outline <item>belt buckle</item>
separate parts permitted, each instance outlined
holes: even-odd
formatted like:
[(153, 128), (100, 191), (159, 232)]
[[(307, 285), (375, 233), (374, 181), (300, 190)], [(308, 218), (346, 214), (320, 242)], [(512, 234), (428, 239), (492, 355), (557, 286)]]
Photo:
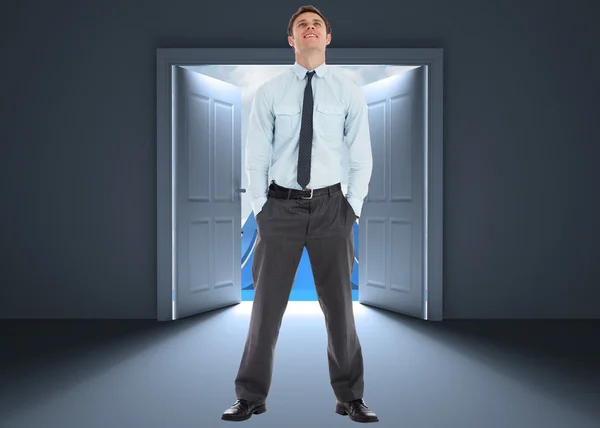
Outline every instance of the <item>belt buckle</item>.
[(301, 196), (301, 199), (312, 199), (313, 197), (313, 189), (304, 189), (300, 191), (303, 193), (309, 191), (310, 191), (310, 195), (309, 197)]

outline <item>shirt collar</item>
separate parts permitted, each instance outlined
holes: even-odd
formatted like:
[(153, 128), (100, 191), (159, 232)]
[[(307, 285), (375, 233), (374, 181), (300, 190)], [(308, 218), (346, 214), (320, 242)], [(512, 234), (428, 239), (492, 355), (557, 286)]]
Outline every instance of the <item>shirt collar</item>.
[[(308, 71), (307, 69), (302, 66), (297, 62), (296, 61), (292, 67), (292, 72), (301, 80), (305, 78)], [(324, 77), (327, 73), (327, 65), (325, 62), (319, 66), (315, 69), (316, 75), (320, 77)]]

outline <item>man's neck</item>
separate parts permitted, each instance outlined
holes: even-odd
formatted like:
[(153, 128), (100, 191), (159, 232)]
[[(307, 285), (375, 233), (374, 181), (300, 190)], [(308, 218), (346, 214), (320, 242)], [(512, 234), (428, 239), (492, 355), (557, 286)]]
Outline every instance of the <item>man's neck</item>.
[(311, 71), (323, 64), (325, 61), (325, 53), (318, 52), (311, 55), (306, 55), (296, 54), (296, 62), (305, 68), (309, 71)]

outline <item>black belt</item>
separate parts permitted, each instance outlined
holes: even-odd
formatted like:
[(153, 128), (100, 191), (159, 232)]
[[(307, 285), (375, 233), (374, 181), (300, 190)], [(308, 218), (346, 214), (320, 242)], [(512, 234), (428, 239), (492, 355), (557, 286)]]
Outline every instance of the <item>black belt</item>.
[(271, 197), (283, 199), (311, 199), (316, 196), (329, 195), (341, 190), (341, 183), (326, 187), (317, 189), (308, 189), (304, 190), (290, 189), (280, 186), (272, 182), (269, 187), (268, 195)]

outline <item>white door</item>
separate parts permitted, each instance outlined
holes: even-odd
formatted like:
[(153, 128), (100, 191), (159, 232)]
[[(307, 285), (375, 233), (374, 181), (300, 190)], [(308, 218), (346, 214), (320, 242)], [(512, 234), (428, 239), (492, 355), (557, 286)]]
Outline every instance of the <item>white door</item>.
[(360, 217), (359, 248), (359, 302), (395, 312), (419, 318), (425, 318), (424, 243), (425, 163), (426, 95), (426, 68), (418, 67), (402, 74), (369, 84), (363, 87), (369, 109), (369, 118), (373, 157), (373, 171), (368, 194)]
[(241, 302), (241, 196), (239, 192), (241, 179), (241, 88), (194, 72), (181, 67), (174, 67), (174, 125), (173, 129), (175, 169), (174, 195), (175, 199), (175, 280), (175, 318), (181, 318)]

